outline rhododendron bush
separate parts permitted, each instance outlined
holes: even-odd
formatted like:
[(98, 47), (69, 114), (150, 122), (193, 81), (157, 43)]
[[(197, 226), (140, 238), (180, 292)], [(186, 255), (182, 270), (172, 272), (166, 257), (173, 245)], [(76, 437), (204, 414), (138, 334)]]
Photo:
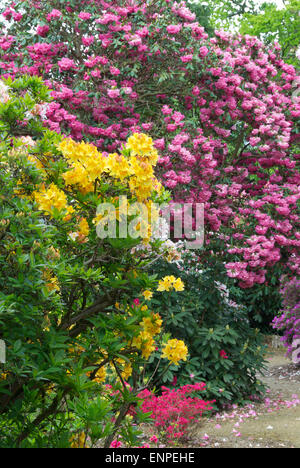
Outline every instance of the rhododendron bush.
[[(152, 224), (147, 221), (146, 236), (142, 236), (141, 222), (134, 238), (128, 230), (121, 240), (109, 235), (103, 238), (97, 234), (103, 217), (96, 209), (102, 203), (118, 204), (119, 197), (126, 194), (129, 207), (138, 199), (150, 210), (154, 200), (168, 199), (168, 195), (152, 174), (158, 157), (151, 138), (144, 134), (132, 134), (121, 151), (106, 155), (90, 144), (72, 140), (45, 128), (41, 121), (45, 105), (51, 101), (49, 91), (38, 77), (24, 77), (0, 82), (0, 336), (7, 349), (5, 362), (0, 364), (0, 447), (71, 447), (93, 446), (98, 443), (109, 447), (117, 432), (121, 432), (124, 441), (131, 445), (137, 442), (138, 431), (133, 430), (128, 413), (130, 406), (138, 403), (137, 394), (150, 383), (141, 371), (154, 351), (158, 352), (167, 369), (174, 362), (177, 366), (188, 357), (188, 350), (183, 341), (163, 334), (163, 321), (150, 302), (154, 290), (159, 290), (159, 294), (168, 294), (167, 286), (169, 279), (147, 274), (147, 265), (160, 258), (161, 241), (151, 237)], [(131, 249), (140, 245), (151, 247), (147, 256), (132, 255)], [(179, 293), (184, 290), (184, 282), (174, 276), (171, 287)], [(145, 416), (137, 407), (137, 421), (144, 420)], [(119, 209), (116, 222), (119, 228), (122, 214)]]
[[(233, 288), (226, 286), (227, 279), (225, 270), (217, 259), (213, 256), (205, 264), (199, 263), (196, 251), (185, 252), (178, 242), (178, 250), (181, 254), (181, 261), (170, 263), (157, 263), (152, 270), (164, 276), (172, 274), (176, 277), (180, 276), (185, 285), (185, 289), (179, 294), (172, 292), (159, 298), (158, 292), (154, 294), (153, 302), (157, 304), (157, 309), (165, 324), (165, 331), (179, 339), (183, 340), (189, 350), (189, 359), (181, 364), (180, 368), (172, 364), (167, 371), (163, 373), (164, 363), (160, 363), (161, 370), (153, 380), (155, 386), (165, 385), (175, 388), (179, 386), (201, 381), (206, 384), (202, 391), (202, 398), (206, 400), (216, 400), (216, 404), (220, 409), (225, 403), (234, 402), (242, 405), (251, 400), (254, 395), (258, 397), (263, 395), (265, 388), (259, 375), (264, 372), (264, 357), (266, 350), (262, 334), (250, 324), (247, 314), (247, 308), (233, 300)], [(157, 365), (154, 352), (149, 359), (149, 367), (153, 372)]]
[(267, 47), (255, 37), (235, 35), (218, 30), (211, 39), (184, 3), (166, 0), (136, 1), (44, 1), (24, 0), (9, 4), (2, 12), (10, 26), (0, 39), (2, 73), (7, 77), (25, 73), (41, 75), (52, 90), (53, 101), (46, 110), (45, 123), (50, 129), (70, 134), (74, 140), (83, 138), (92, 140), (101, 151), (115, 151), (133, 131), (150, 133), (160, 154), (158, 173), (165, 186), (172, 190), (174, 200), (204, 203), (207, 243), (201, 258), (213, 251), (225, 262), (229, 277), (234, 278), (243, 289), (264, 283), (267, 271), (277, 264), (295, 274), (299, 274), (299, 219), (297, 209), (299, 201), (299, 132), (296, 123), (300, 115), (298, 91), (299, 79), (293, 66), (285, 64), (281, 57), (280, 46), (276, 43)]

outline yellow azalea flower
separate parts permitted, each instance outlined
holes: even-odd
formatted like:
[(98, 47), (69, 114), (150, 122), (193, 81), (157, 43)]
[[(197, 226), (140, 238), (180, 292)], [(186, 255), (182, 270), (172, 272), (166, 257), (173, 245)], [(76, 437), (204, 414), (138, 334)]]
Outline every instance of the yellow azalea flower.
[(86, 218), (82, 218), (79, 224), (79, 233), (87, 237), (89, 234), (89, 226), (87, 221)]
[(104, 366), (102, 366), (97, 372), (95, 375), (95, 377), (94, 381), (98, 383), (103, 383), (105, 381), (106, 377), (106, 370)]
[[(106, 370), (104, 366), (101, 366), (97, 371), (93, 380), (95, 382), (100, 384), (104, 382), (106, 378)], [(93, 371), (90, 371), (86, 373), (87, 377), (90, 377)]]
[(106, 167), (106, 159), (102, 154), (98, 152), (97, 148), (93, 145), (82, 142), (78, 143), (69, 138), (62, 141), (58, 147), (68, 162), (71, 169), (63, 174), (66, 185), (78, 185), (79, 190), (84, 194), (94, 191), (94, 183), (97, 178), (100, 178)]
[(132, 374), (133, 370), (131, 364), (128, 362), (126, 362), (123, 369), (122, 374), (121, 374), (123, 379), (126, 381)]
[(165, 343), (164, 346), (162, 356), (162, 358), (167, 358), (170, 362), (175, 364), (176, 366), (180, 360), (186, 361), (188, 353), (188, 350), (186, 346), (182, 340), (172, 339)]
[(65, 182), (66, 185), (74, 185), (79, 184), (77, 185), (85, 186), (89, 185), (90, 181), (89, 182), (88, 174), (84, 167), (78, 163), (74, 163), (71, 170), (68, 171), (63, 174), (63, 178)]
[(33, 192), (33, 196), (38, 205), (39, 210), (43, 211), (47, 214), (52, 215), (55, 209), (59, 211), (66, 210), (68, 209), (67, 199), (65, 193), (61, 190), (53, 183), (46, 189), (42, 187), (40, 191)]
[(135, 133), (130, 137), (129, 137), (127, 141), (126, 148), (131, 150), (133, 154), (141, 155), (141, 156), (149, 154), (155, 151), (153, 144), (152, 138), (142, 133)]
[(102, 156), (94, 145), (88, 143), (82, 142), (76, 142), (70, 138), (66, 138), (58, 145), (58, 149), (61, 151), (65, 158), (71, 162), (75, 162), (79, 161), (85, 163), (91, 160), (98, 161)]
[(152, 336), (154, 336), (160, 333), (161, 331), (162, 324), (163, 322), (159, 314), (157, 312), (156, 314), (152, 313), (150, 317), (144, 317), (142, 322), (141, 323), (146, 333), (147, 333)]
[(163, 278), (163, 279), (159, 281), (159, 285), (157, 289), (159, 291), (170, 291), (172, 287), (173, 283), (175, 279), (173, 276), (167, 276)]
[(108, 170), (111, 176), (115, 178), (119, 178), (121, 180), (125, 179), (125, 178), (130, 176), (132, 172), (132, 170), (127, 159), (122, 155), (116, 154), (118, 153), (112, 153), (114, 154), (109, 154), (106, 161), (106, 170)]
[(104, 217), (104, 215), (102, 214), (98, 214), (92, 221), (93, 224), (97, 226), (101, 221)]
[(141, 333), (137, 336), (139, 337), (134, 337), (131, 344), (142, 352), (142, 356), (146, 359), (150, 358), (149, 357), (155, 349), (155, 344), (153, 338), (149, 333), (145, 331), (141, 331)]
[(121, 376), (125, 381), (131, 376), (133, 371), (131, 363), (121, 358), (116, 359), (116, 361), (117, 362), (122, 366)]
[(66, 222), (67, 222), (71, 220), (72, 218), (72, 216), (71, 216), (75, 211), (73, 207), (72, 206), (68, 206), (66, 210), (67, 211), (67, 215), (62, 219)]
[(60, 288), (57, 277), (52, 275), (52, 274), (49, 270), (45, 270), (43, 274), (43, 278), (46, 282), (46, 288), (47, 288), (49, 292), (54, 291), (60, 291)]
[(86, 434), (83, 432), (79, 433), (81, 434), (73, 435), (70, 440), (71, 446), (71, 448), (85, 448), (86, 440)]
[(151, 300), (151, 299), (153, 296), (153, 292), (149, 291), (150, 290), (145, 290), (142, 294), (146, 300)]
[(171, 276), (167, 276), (160, 280), (158, 286), (157, 291), (169, 291), (173, 289), (177, 291), (183, 291), (184, 289), (184, 284), (180, 278), (175, 278), (172, 274)]
[(175, 290), (178, 291), (183, 291), (184, 289), (184, 284), (180, 278), (177, 278), (175, 282), (173, 284)]

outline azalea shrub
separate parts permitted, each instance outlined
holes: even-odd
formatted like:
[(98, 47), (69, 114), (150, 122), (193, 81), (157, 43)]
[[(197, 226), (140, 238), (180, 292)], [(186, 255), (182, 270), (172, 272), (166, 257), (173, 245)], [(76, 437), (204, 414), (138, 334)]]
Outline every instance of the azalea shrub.
[[(136, 445), (138, 430), (132, 426), (127, 410), (136, 403), (137, 421), (144, 421), (147, 416), (139, 409), (137, 395), (148, 383), (139, 379), (140, 371), (155, 350), (160, 350), (161, 358), (167, 365), (187, 359), (188, 351), (184, 343), (164, 334), (162, 319), (146, 300), (164, 279), (147, 273), (147, 265), (160, 257), (161, 240), (152, 238), (152, 223), (147, 222), (142, 236), (142, 219), (133, 237), (128, 230), (122, 238), (98, 235), (105, 218), (97, 209), (99, 205), (110, 202), (110, 207), (116, 205), (116, 227), (120, 228), (123, 212), (117, 201), (123, 194), (131, 207), (137, 200), (150, 210), (154, 200), (168, 200), (168, 195), (155, 178), (153, 171), (158, 156), (148, 135), (133, 134), (118, 153), (102, 154), (92, 144), (78, 142), (45, 128), (42, 118), (51, 101), (49, 90), (38, 77), (25, 77), (0, 82), (0, 337), (6, 344), (6, 361), (0, 368), (0, 447), (75, 447), (110, 446), (117, 432), (128, 445)], [(152, 250), (146, 258), (135, 257), (132, 252), (140, 243)], [(185, 285), (178, 277), (174, 286), (180, 295)]]
[[(282, 334), (281, 341), (287, 350), (287, 354), (300, 362), (300, 351), (297, 355), (297, 351), (300, 347), (300, 280), (295, 278), (286, 278), (282, 278), (281, 290), (280, 290), (282, 297), (283, 308), (280, 312), (274, 319), (272, 323), (273, 328)], [(292, 356), (294, 352), (295, 356)]]
[[(152, 301), (158, 309), (166, 325), (164, 331), (181, 339), (187, 344), (189, 351), (189, 359), (179, 368), (174, 364), (163, 373), (164, 365), (161, 361), (162, 373), (153, 381), (158, 386), (164, 384), (176, 388), (181, 385), (185, 385), (200, 381), (206, 384), (203, 390), (203, 398), (210, 400), (214, 399), (219, 407), (229, 402), (242, 404), (250, 400), (255, 396), (259, 398), (264, 394), (265, 388), (258, 375), (264, 368), (265, 363), (264, 358), (266, 349), (263, 336), (259, 329), (252, 327), (249, 321), (246, 307), (233, 301), (234, 288), (230, 283), (223, 264), (213, 257), (204, 264), (199, 264), (197, 255), (193, 252), (187, 252), (183, 250), (181, 254), (181, 261), (177, 260), (165, 266), (160, 264), (157, 271), (176, 277), (179, 273), (186, 287), (179, 296), (171, 292), (166, 296), (156, 292)], [(155, 369), (154, 354), (149, 361), (149, 371)], [(178, 252), (182, 250), (179, 243)]]
[(203, 415), (207, 416), (213, 408), (214, 401), (205, 401), (197, 395), (205, 389), (205, 384), (201, 383), (197, 383), (183, 386), (177, 389), (171, 389), (163, 386), (161, 395), (157, 396), (146, 389), (138, 395), (142, 400), (142, 408), (144, 412), (150, 412), (153, 422), (154, 430), (159, 432), (160, 438), (164, 437), (168, 444), (172, 444), (186, 440), (189, 436), (189, 431), (195, 423), (199, 423)]

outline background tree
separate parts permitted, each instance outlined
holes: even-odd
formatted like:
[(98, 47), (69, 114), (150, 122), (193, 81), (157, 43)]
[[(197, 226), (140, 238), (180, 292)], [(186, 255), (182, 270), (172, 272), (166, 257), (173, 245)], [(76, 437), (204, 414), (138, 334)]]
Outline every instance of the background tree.
[(280, 9), (275, 3), (263, 3), (260, 8), (255, 14), (251, 13), (245, 13), (241, 19), (240, 30), (241, 34), (248, 34), (260, 37), (267, 45), (277, 40), (282, 49), (281, 54), (285, 61), (299, 67), (300, 63), (296, 56), (296, 52), (299, 47), (300, 41), (300, 15), (299, 17), (300, 4), (299, 0), (288, 0), (283, 3), (284, 7)]

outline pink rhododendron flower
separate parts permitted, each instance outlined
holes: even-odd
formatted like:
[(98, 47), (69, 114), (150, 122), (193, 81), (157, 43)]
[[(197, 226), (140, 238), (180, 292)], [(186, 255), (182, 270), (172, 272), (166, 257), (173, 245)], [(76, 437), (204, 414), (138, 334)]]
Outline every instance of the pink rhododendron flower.
[(58, 62), (59, 70), (62, 71), (67, 71), (73, 68), (76, 68), (75, 62), (72, 59), (64, 58), (59, 61)]
[(60, 10), (54, 9), (47, 15), (47, 19), (49, 22), (53, 19), (58, 19), (62, 16), (62, 12)]
[(166, 28), (167, 32), (170, 34), (176, 34), (180, 32), (182, 28), (182, 25), (180, 24), (176, 25), (168, 25)]
[(45, 26), (38, 26), (37, 29), (37, 34), (42, 37), (45, 37), (49, 31), (49, 29), (50, 29), (48, 25), (43, 25)]
[(79, 13), (78, 16), (80, 19), (84, 20), (88, 20), (90, 19), (92, 15), (88, 12), (83, 12), (83, 11)]

